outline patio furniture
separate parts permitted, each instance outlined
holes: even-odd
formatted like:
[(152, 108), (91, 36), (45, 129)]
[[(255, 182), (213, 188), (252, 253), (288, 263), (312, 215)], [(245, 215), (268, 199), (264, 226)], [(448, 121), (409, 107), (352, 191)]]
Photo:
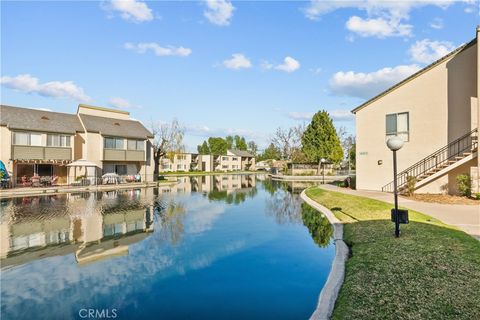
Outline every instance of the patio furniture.
[(21, 182), (23, 187), (28, 187), (32, 185), (31, 181), (30, 181), (26, 175), (25, 175), (21, 177)]
[(58, 181), (59, 177), (56, 175), (54, 175), (51, 180), (51, 184), (52, 186), (56, 186), (58, 185)]
[(32, 187), (41, 187), (40, 178), (39, 176), (33, 176), (31, 179), (31, 183)]
[(40, 178), (40, 182), (42, 186), (46, 187), (50, 185), (51, 185), (51, 177), (49, 176), (44, 176)]
[(107, 173), (103, 175), (102, 176), (102, 184), (119, 184), (120, 182), (120, 177), (118, 174), (114, 173)]

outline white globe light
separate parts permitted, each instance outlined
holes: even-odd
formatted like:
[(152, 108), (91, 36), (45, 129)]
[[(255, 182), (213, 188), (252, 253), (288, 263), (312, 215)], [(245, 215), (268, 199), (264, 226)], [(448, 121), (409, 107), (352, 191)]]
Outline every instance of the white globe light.
[(322, 163), (326, 162), (326, 159), (322, 158), (321, 160), (321, 164)]
[(397, 136), (393, 136), (395, 137), (392, 137), (387, 140), (387, 144), (388, 148), (392, 151), (397, 151), (402, 148), (404, 143), (403, 139), (402, 139)]

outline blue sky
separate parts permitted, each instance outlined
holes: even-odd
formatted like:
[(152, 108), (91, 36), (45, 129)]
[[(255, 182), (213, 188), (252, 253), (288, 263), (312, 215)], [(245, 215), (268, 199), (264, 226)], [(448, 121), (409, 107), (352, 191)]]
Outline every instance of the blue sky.
[(5, 104), (74, 113), (79, 102), (129, 110), (133, 117), (147, 124), (153, 119), (167, 122), (176, 117), (187, 128), (185, 142), (188, 150), (192, 152), (205, 137), (240, 134), (264, 147), (277, 126), (289, 127), (308, 120), (314, 112), (324, 108), (330, 112), (337, 126), (343, 126), (354, 133), (354, 119), (349, 111), (370, 97), (399, 81), (463, 43), (475, 38), (475, 28), (479, 23), (479, 2), (471, 0), (462, 1), (436, 0), (414, 1), (330, 1), (263, 1), (163, 1), (145, 2), (130, 0), (126, 1), (55, 1), (49, 2), (1, 1), (1, 102)]

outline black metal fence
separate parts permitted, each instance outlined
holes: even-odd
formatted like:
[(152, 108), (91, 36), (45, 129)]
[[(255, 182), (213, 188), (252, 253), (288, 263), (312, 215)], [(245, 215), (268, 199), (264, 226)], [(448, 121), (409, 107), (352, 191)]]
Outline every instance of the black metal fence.
[(76, 177), (42, 176), (33, 176), (29, 177), (25, 176), (15, 178), (2, 179), (0, 182), (0, 189), (21, 188), (42, 188), (68, 186), (74, 187), (85, 186), (110, 185), (151, 182), (155, 180), (153, 174), (149, 175), (142, 174), (128, 175), (106, 174), (101, 176), (85, 176), (85, 175)]

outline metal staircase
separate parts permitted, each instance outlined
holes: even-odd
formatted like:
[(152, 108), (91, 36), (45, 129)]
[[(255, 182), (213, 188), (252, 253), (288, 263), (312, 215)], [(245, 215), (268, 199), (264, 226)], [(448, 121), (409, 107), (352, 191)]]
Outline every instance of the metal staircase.
[[(398, 192), (401, 193), (406, 190), (408, 177), (414, 177), (416, 181), (415, 188), (418, 188), (439, 177), (451, 170), (474, 158), (478, 152), (478, 129), (474, 130), (451, 142), (447, 145), (431, 154), (408, 168), (397, 174), (397, 182)], [(393, 181), (382, 187), (382, 191), (387, 192), (393, 192)]]

